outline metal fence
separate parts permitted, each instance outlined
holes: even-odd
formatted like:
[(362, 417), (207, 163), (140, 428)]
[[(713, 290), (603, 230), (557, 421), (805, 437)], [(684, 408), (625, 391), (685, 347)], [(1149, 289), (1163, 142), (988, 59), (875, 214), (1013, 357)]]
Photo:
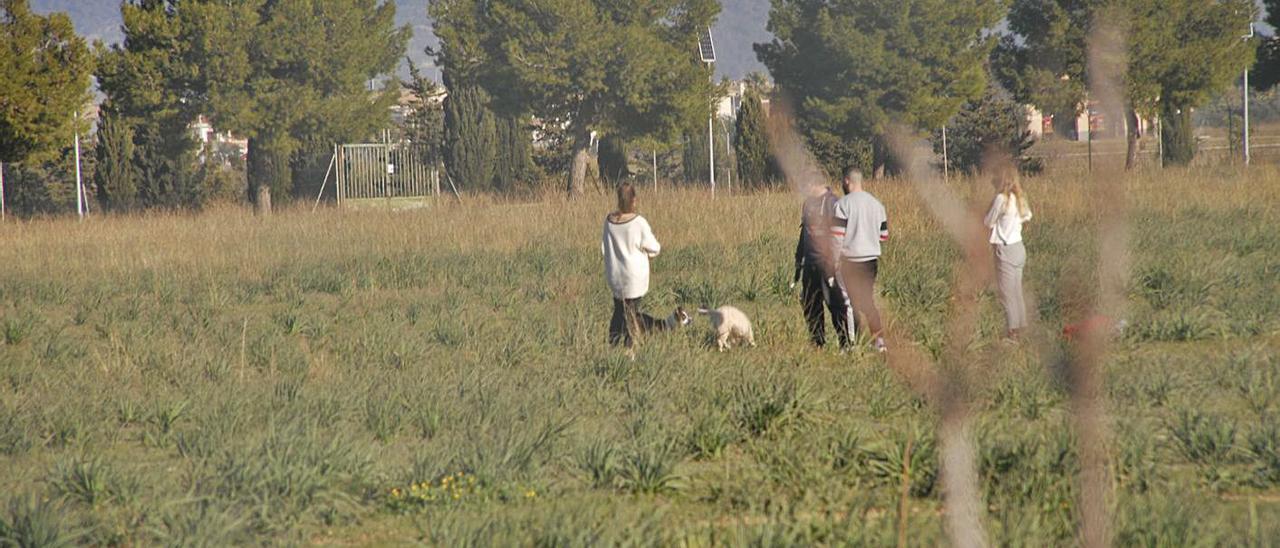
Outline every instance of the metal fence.
[(431, 197), (440, 195), (440, 172), (423, 147), (406, 144), (391, 143), (387, 144), (353, 144), (339, 145), (335, 153), (337, 200), (340, 205), (345, 201), (358, 200)]

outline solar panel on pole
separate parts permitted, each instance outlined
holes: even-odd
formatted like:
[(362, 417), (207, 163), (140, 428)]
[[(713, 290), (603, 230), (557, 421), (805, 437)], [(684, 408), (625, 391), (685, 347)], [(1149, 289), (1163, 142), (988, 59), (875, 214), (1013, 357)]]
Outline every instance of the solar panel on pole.
[[(715, 178), (714, 124), (715, 113), (717, 105), (713, 103), (708, 123), (710, 183), (713, 199), (715, 196), (716, 185)], [(714, 44), (714, 40), (712, 36), (710, 27), (706, 27), (705, 31), (701, 37), (699, 43), (699, 49), (702, 62), (707, 63), (709, 68), (716, 60)], [(714, 73), (712, 76), (714, 82)]]
[(716, 62), (716, 57), (714, 45), (714, 41), (712, 36), (710, 27), (707, 27), (705, 31), (701, 36), (699, 46), (702, 62), (710, 64)]

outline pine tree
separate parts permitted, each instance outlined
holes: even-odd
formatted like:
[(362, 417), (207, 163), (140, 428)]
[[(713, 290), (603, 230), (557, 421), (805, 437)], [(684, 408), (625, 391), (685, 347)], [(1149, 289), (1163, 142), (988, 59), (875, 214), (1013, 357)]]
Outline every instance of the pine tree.
[[(948, 129), (947, 154), (952, 169), (967, 173), (976, 173), (987, 168), (987, 161), (1004, 162), (1012, 161), (1024, 173), (1038, 170), (1039, 163), (1025, 157), (1025, 151), (1035, 142), (1027, 125), (1026, 108), (1012, 99), (1008, 92), (992, 84), (980, 100), (966, 104), (950, 123)], [(942, 135), (940, 131), (934, 134), (932, 139), (935, 152), (941, 155), (943, 151)]]
[(742, 100), (742, 105), (738, 113), (734, 143), (737, 159), (738, 177), (744, 187), (760, 186), (772, 183), (776, 177), (771, 171), (772, 163), (765, 123), (764, 109), (759, 90), (752, 86), (747, 89)]
[[(1127, 59), (1127, 69), (1119, 76), (1128, 127), (1128, 167), (1135, 166), (1140, 140), (1138, 117), (1187, 112), (1200, 106), (1225, 88), (1252, 63), (1253, 49), (1241, 36), (1246, 33), (1255, 9), (1253, 0), (1128, 0), (1122, 3), (1111, 0), (1013, 0), (1008, 21), (1013, 35), (1004, 37), (993, 56), (993, 68), (1000, 81), (1020, 100), (1071, 120), (1083, 110), (1089, 86), (1104, 87), (1088, 66), (1089, 42), (1108, 29), (1124, 35), (1124, 51), (1112, 53)], [(1194, 157), (1194, 136), (1181, 133), (1194, 130), (1185, 120), (1163, 121), (1164, 132), (1181, 132), (1161, 137), (1168, 143), (1177, 143), (1185, 154), (1165, 155), (1166, 163), (1182, 164)]]
[(195, 160), (195, 144), (186, 127), (201, 113), (191, 97), (198, 67), (193, 67), (186, 60), (191, 45), (172, 0), (147, 0), (122, 4), (124, 42), (99, 50), (96, 74), (101, 91), (108, 97), (101, 110), (102, 117), (115, 119), (130, 128), (133, 136), (133, 171), (137, 179), (135, 207), (175, 207), (191, 205), (185, 190), (189, 186)]
[(445, 147), (444, 156), (445, 166), (454, 182), (462, 188), (488, 189), (494, 177), (495, 159), (497, 152), (497, 141), (496, 126), (493, 113), (486, 107), (487, 94), (477, 86), (454, 86), (444, 104)]
[(706, 119), (713, 90), (707, 69), (697, 60), (694, 39), (714, 20), (720, 5), (714, 0), (668, 0), (638, 4), (605, 0), (551, 0), (543, 2), (516, 0), (431, 0), (430, 9), (442, 45), (436, 59), (446, 70), (465, 75), (484, 86), (495, 99), (496, 110), (503, 112), (535, 112), (545, 124), (566, 125), (573, 147), (568, 189), (572, 196), (583, 193), (592, 133), (613, 134), (626, 138), (660, 136), (672, 141), (689, 119)]
[(0, 56), (5, 60), (0, 62), (0, 162), (42, 161), (53, 158), (71, 142), (74, 132), (87, 129), (76, 115), (90, 104), (90, 76), (93, 70), (93, 58), (84, 39), (76, 35), (70, 20), (64, 12), (43, 16), (32, 13), (26, 0), (0, 0)]
[[(774, 80), (793, 101), (800, 127), (829, 171), (837, 172), (847, 164), (880, 169), (892, 166), (886, 136), (895, 124), (923, 132), (941, 127), (964, 103), (981, 97), (986, 85), (985, 64), (993, 43), (987, 36), (1004, 14), (1002, 0), (846, 0), (839, 2), (774, 0), (769, 26), (776, 39), (769, 43), (756, 45), (757, 56), (769, 69)], [(872, 149), (871, 167), (862, 151)]]
[(287, 199), (293, 186), (292, 161), (306, 142), (343, 142), (367, 138), (390, 124), (388, 109), (398, 98), (398, 86), (388, 86), (380, 93), (370, 93), (367, 83), (392, 73), (403, 54), (411, 31), (395, 24), (396, 3), (384, 0), (327, 0), (323, 2), (254, 0), (230, 3), (211, 0), (174, 2), (170, 10), (179, 18), (184, 66), (195, 75), (186, 88), (218, 126), (249, 137), (248, 181), (250, 197), (259, 212), (269, 212), (272, 195)]
[(116, 211), (126, 211), (136, 207), (138, 198), (138, 188), (135, 167), (135, 148), (133, 140), (133, 131), (119, 114), (107, 114), (102, 117), (99, 123), (95, 153), (97, 165), (94, 175), (94, 180), (100, 202), (106, 207)]

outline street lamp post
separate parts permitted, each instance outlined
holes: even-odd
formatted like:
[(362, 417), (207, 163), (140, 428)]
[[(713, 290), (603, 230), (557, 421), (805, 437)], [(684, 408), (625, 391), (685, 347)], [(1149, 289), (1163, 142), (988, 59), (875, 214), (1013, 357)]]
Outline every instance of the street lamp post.
[[(716, 190), (715, 169), (714, 124), (718, 104), (713, 102), (708, 122), (708, 126), (710, 182), (712, 196), (714, 199)], [(699, 48), (702, 62), (707, 64), (709, 71), (713, 68), (716, 58), (714, 43), (710, 27), (707, 27), (699, 43)], [(714, 71), (711, 76), (714, 84)]]
[[(1250, 130), (1250, 111), (1249, 76), (1249, 67), (1246, 67), (1243, 72), (1243, 135), (1242, 140), (1244, 165), (1248, 167), (1251, 163)], [(1243, 37), (1246, 41), (1254, 38), (1255, 34), (1255, 30), (1252, 22), (1250, 22), (1249, 29), (1249, 33)]]

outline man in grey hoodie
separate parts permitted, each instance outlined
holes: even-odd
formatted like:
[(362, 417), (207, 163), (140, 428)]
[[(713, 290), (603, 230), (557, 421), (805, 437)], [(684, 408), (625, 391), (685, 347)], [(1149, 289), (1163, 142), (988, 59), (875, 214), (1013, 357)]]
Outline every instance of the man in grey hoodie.
[(889, 231), (886, 210), (881, 202), (863, 188), (863, 177), (861, 171), (855, 168), (848, 168), (845, 173), (843, 184), (846, 195), (837, 202), (832, 232), (839, 242), (838, 272), (840, 281), (850, 299), (855, 316), (855, 329), (866, 329), (876, 350), (880, 352), (886, 351), (881, 319), (874, 297), (874, 285), (877, 276), (882, 243), (888, 241)]

